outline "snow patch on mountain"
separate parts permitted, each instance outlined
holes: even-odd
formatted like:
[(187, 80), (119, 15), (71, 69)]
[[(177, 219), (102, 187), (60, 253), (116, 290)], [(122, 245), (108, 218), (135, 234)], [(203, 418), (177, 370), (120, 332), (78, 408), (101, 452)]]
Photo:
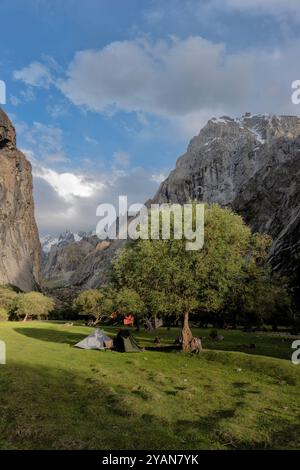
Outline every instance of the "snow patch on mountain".
[(89, 232), (82, 232), (84, 231), (76, 232), (71, 232), (70, 230), (66, 230), (65, 232), (61, 234), (57, 237), (49, 235), (46, 235), (40, 238), (41, 245), (42, 247), (42, 251), (47, 254), (51, 251), (52, 247), (60, 246), (64, 246), (68, 245), (72, 243), (81, 241), (85, 237), (89, 236), (93, 233)]

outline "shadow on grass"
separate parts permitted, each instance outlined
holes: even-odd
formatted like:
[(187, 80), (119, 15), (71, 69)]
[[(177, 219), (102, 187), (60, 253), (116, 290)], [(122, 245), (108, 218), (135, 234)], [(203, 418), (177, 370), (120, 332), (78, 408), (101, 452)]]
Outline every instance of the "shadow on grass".
[[(82, 375), (69, 370), (46, 367), (32, 367), (10, 362), (10, 366), (4, 369), (0, 384), (0, 449), (56, 449), (60, 450), (105, 449), (167, 449), (180, 446), (176, 436), (171, 434), (167, 423), (164, 419), (151, 414), (146, 414), (142, 407), (139, 412), (132, 404), (132, 391), (123, 387), (121, 393), (109, 385), (98, 374)], [(136, 395), (139, 400), (151, 399), (150, 395), (144, 396), (142, 388)], [(27, 399), (20, 400), (20, 393), (25, 394)]]
[[(149, 404), (152, 399), (151, 393), (144, 394), (144, 388), (138, 388), (134, 395), (139, 402), (132, 402), (132, 390), (126, 387), (126, 383), (120, 387), (113, 387), (97, 373), (74, 371), (50, 367), (30, 366), (10, 362), (2, 371), (0, 386), (0, 449), (64, 449), (68, 450), (93, 449), (150, 449), (197, 449), (205, 445), (211, 448), (218, 446), (226, 448), (256, 449), (273, 448), (299, 448), (299, 425), (292, 426), (290, 422), (274, 417), (262, 423), (267, 431), (265, 440), (254, 442), (247, 439), (247, 432), (234, 434), (227, 425), (224, 431), (224, 424), (233, 420), (238, 424), (237, 412), (244, 406), (244, 402), (237, 402), (234, 407), (212, 411), (206, 415), (189, 419), (172, 420), (172, 413), (167, 419), (149, 412), (149, 406), (140, 405), (146, 400)], [(170, 396), (170, 400), (175, 400), (174, 396)], [(263, 420), (269, 419), (264, 415)]]
[(24, 336), (39, 340), (44, 341), (55, 343), (63, 343), (71, 345), (69, 346), (74, 346), (78, 342), (85, 338), (87, 335), (83, 334), (75, 333), (68, 331), (55, 330), (43, 328), (25, 328), (27, 327), (20, 328), (16, 327), (18, 328), (14, 328), (14, 331)]
[[(222, 409), (213, 411), (209, 414), (195, 421), (187, 420), (178, 420), (176, 423), (176, 429), (180, 434), (184, 429), (187, 433), (195, 431), (206, 434), (212, 442), (217, 442), (228, 449), (255, 450), (298, 449), (300, 444), (300, 424), (291, 424), (284, 420), (279, 418), (274, 418), (269, 422), (268, 431), (264, 440), (259, 439), (252, 441), (247, 438), (247, 433), (235, 435), (230, 429), (230, 423), (232, 419), (235, 419), (239, 409), (244, 407), (245, 403), (241, 401), (235, 403), (235, 408)], [(258, 420), (257, 426), (259, 429), (261, 424), (266, 425), (263, 418)], [(228, 425), (224, 429), (224, 424), (228, 421)]]
[(181, 349), (180, 345), (178, 345), (172, 344), (174, 345), (169, 345), (151, 346), (147, 346), (145, 347), (146, 351), (166, 352), (179, 351), (181, 351)]

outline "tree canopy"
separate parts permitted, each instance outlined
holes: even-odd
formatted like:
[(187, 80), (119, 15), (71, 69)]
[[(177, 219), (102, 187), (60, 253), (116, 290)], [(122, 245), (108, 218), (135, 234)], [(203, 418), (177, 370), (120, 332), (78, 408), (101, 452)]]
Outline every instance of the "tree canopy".
[(104, 315), (110, 315), (113, 311), (115, 307), (115, 294), (114, 290), (110, 287), (106, 286), (100, 289), (89, 289), (80, 293), (75, 299), (72, 306), (76, 309), (79, 314), (92, 317), (97, 323)]
[(18, 318), (23, 318), (25, 322), (29, 317), (37, 318), (40, 319), (46, 317), (53, 310), (54, 306), (54, 300), (38, 292), (29, 292), (17, 295), (15, 306), (15, 313)]
[(207, 312), (218, 315), (225, 307), (231, 292), (237, 285), (241, 285), (245, 279), (245, 274), (255, 270), (265, 260), (271, 241), (269, 237), (265, 235), (252, 234), (250, 228), (246, 226), (241, 217), (231, 211), (215, 204), (205, 209), (205, 239), (202, 250), (186, 251), (185, 239), (177, 240), (139, 240), (132, 242), (124, 249), (120, 253), (114, 264), (115, 275), (118, 285), (136, 291), (150, 312), (164, 316), (175, 315), (183, 320), (183, 349), (188, 350), (190, 341), (192, 336), (189, 328), (188, 321), (190, 313), (199, 318)]

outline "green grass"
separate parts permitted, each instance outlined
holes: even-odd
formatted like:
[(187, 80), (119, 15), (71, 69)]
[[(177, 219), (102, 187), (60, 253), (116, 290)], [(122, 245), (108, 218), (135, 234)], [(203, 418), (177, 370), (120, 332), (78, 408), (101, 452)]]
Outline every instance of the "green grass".
[[(76, 325), (69, 327), (53, 322), (31, 322), (27, 324), (11, 322), (0, 324), (0, 339), (5, 341), (7, 346), (7, 365), (0, 365), (0, 449), (237, 449), (266, 449), (273, 448), (294, 449), (300, 447), (300, 400), (299, 396), (300, 366), (295, 366), (290, 362), (291, 342), (283, 342), (281, 338), (230, 331), (224, 331), (225, 341), (218, 343), (208, 340), (208, 330), (194, 330), (203, 337), (204, 352), (198, 356), (188, 356), (168, 348), (178, 333), (177, 329), (160, 329), (158, 333), (139, 333), (135, 335), (143, 346), (154, 348), (153, 337), (157, 334), (162, 338), (162, 350), (130, 354), (81, 350), (71, 347), (90, 332), (91, 328)], [(245, 352), (235, 351), (249, 343), (256, 343), (256, 349)], [(111, 334), (114, 328), (106, 328)]]

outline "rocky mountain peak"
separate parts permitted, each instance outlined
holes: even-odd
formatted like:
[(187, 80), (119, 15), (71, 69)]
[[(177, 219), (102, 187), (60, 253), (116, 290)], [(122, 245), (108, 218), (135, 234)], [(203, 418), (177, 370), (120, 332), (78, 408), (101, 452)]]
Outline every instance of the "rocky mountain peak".
[(300, 118), (293, 116), (253, 115), (247, 113), (241, 117), (236, 119), (226, 116), (211, 119), (201, 130), (199, 134), (190, 141), (186, 153), (177, 160), (176, 167), (162, 184), (154, 198), (154, 202), (165, 202), (170, 201), (183, 203), (190, 199), (214, 202), (226, 205), (232, 203), (238, 192), (250, 178), (269, 162), (274, 159), (278, 161), (285, 158), (284, 154), (272, 148), (277, 146), (280, 140), (293, 141), (300, 135)]
[(53, 236), (49, 234), (42, 236), (40, 239), (42, 250), (47, 255), (51, 250), (53, 248), (59, 247), (66, 246), (72, 243), (78, 242), (85, 238), (91, 237), (93, 235), (92, 231), (86, 232), (85, 231), (73, 232), (71, 230), (67, 230), (57, 236)]
[(206, 125), (201, 129), (199, 134), (190, 141), (187, 152), (198, 151), (202, 144), (204, 146), (210, 145), (214, 140), (221, 139), (233, 140), (236, 145), (238, 141), (254, 140), (257, 143), (270, 145), (274, 139), (282, 137), (294, 139), (300, 134), (300, 118), (293, 116), (279, 116), (268, 114), (259, 114), (253, 115), (250, 113), (245, 113), (242, 117), (234, 118), (227, 116), (222, 116), (219, 118), (211, 118)]

